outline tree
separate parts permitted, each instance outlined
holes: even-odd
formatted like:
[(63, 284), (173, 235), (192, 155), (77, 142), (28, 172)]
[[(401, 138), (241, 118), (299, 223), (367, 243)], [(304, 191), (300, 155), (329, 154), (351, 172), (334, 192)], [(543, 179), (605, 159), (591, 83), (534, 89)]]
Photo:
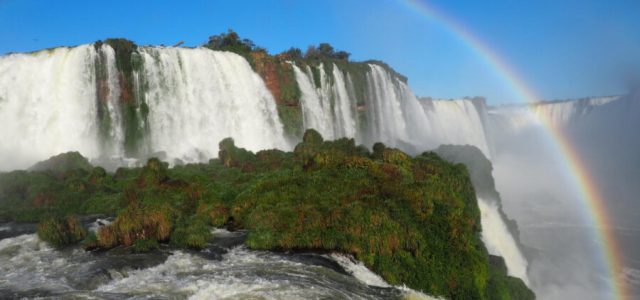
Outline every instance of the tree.
[(222, 33), (218, 35), (210, 36), (208, 42), (205, 46), (211, 49), (218, 50), (223, 50), (230, 51), (238, 53), (245, 53), (250, 52), (256, 49), (255, 45), (252, 40), (246, 39), (241, 39), (237, 33), (231, 29), (228, 29), (227, 33)]
[(333, 58), (334, 54), (334, 49), (330, 44), (326, 43), (320, 43), (318, 47), (318, 50), (323, 57), (329, 58)]
[(282, 53), (287, 59), (302, 59), (303, 55), (301, 49), (293, 47), (290, 48)]

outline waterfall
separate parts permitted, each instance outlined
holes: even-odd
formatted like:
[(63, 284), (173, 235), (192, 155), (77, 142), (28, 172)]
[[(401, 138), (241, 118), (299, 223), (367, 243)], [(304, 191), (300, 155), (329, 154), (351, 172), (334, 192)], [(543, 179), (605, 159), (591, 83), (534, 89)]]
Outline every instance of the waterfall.
[(120, 100), (121, 95), (120, 82), (118, 71), (116, 67), (116, 61), (115, 52), (111, 46), (104, 43), (98, 51), (96, 67), (96, 76), (103, 80), (96, 80), (96, 91), (98, 94), (98, 105), (103, 104), (107, 110), (107, 114), (98, 119), (105, 121), (107, 126), (102, 130), (106, 130), (102, 139), (105, 149), (102, 150), (109, 156), (113, 156), (120, 157), (124, 155), (124, 151), (123, 147), (124, 143), (124, 122), (122, 118)]
[(332, 91), (334, 96), (334, 117), (336, 121), (335, 123), (334, 130), (340, 137), (356, 137), (356, 121), (354, 117), (355, 113), (355, 101), (352, 101), (352, 98), (347, 91), (347, 85), (342, 71), (334, 64), (333, 67), (333, 75), (334, 83), (332, 86)]
[(2, 123), (0, 136), (0, 170), (27, 168), (36, 162), (66, 151), (79, 151), (85, 155), (95, 157), (99, 155), (99, 145), (96, 112), (95, 65), (96, 52), (92, 44), (73, 48), (59, 48), (26, 54), (13, 54), (0, 57), (0, 119)]
[[(0, 165), (0, 170), (26, 169), (36, 162), (66, 151), (78, 151), (91, 159), (118, 158), (139, 153), (141, 158), (163, 152), (170, 161), (177, 159), (188, 162), (201, 162), (217, 156), (219, 140), (232, 136), (238, 145), (254, 151), (270, 148), (286, 149), (290, 147), (285, 140), (274, 99), (262, 80), (243, 57), (229, 52), (222, 52), (201, 48), (193, 49), (153, 47), (141, 47), (131, 55), (140, 60), (140, 67), (133, 69), (129, 80), (119, 67), (115, 50), (107, 44), (45, 50), (28, 54), (14, 54), (0, 57), (0, 118), (3, 124), (0, 133)], [(134, 148), (126, 153), (125, 147)]]
[(408, 127), (402, 111), (401, 95), (398, 87), (387, 72), (382, 67), (371, 64), (371, 71), (368, 75), (368, 92), (371, 97), (370, 103), (367, 103), (368, 107), (367, 111), (371, 129), (371, 136), (375, 139), (391, 146), (396, 146), (398, 140), (409, 141), (409, 136), (407, 132)]
[(494, 255), (503, 256), (509, 275), (521, 278), (528, 286), (527, 269), (527, 262), (517, 245), (514, 239), (499, 212), (498, 207), (495, 202), (489, 202), (478, 197), (478, 205), (481, 212), (481, 222), (483, 230), (482, 235), (482, 239), (489, 253)]
[(480, 149), (486, 157), (491, 157), (487, 138), (482, 120), (483, 117), (477, 106), (470, 100), (465, 99), (461, 100), (438, 100), (424, 99), (420, 101), (427, 116), (426, 123), (422, 129), (426, 132), (429, 137), (431, 143), (436, 146), (444, 144), (465, 145), (473, 145)]
[(564, 126), (576, 121), (588, 114), (596, 107), (603, 105), (618, 99), (618, 97), (599, 97), (595, 98), (589, 98), (572, 101), (568, 101), (545, 103), (536, 104), (531, 109), (534, 114), (539, 118), (543, 118), (550, 121), (553, 124), (557, 126)]
[[(366, 75), (366, 90), (364, 112), (366, 116), (366, 126), (360, 127), (357, 120), (356, 100), (353, 91), (352, 83), (335, 64), (330, 77), (325, 71), (325, 66), (321, 64), (317, 67), (307, 66), (305, 73), (297, 66), (293, 66), (302, 95), (301, 103), (304, 127), (317, 129), (326, 139), (345, 137), (355, 138), (357, 142), (369, 145), (379, 141), (394, 147), (399, 147), (408, 152), (420, 152), (435, 148), (442, 144), (467, 144), (477, 146), (488, 158), (490, 153), (483, 122), (485, 112), (478, 109), (478, 105), (470, 100), (442, 101), (418, 100), (407, 85), (391, 74), (384, 68), (376, 64), (368, 64), (370, 70)], [(315, 85), (318, 78), (319, 87)]]
[(302, 93), (301, 100), (301, 104), (304, 129), (312, 128), (318, 131), (324, 137), (328, 139), (332, 139), (336, 138), (333, 122), (333, 115), (329, 97), (330, 92), (329, 83), (326, 74), (322, 65), (318, 68), (320, 73), (320, 87), (315, 86), (312, 68), (308, 66), (305, 74), (298, 66), (292, 65), (293, 66), (297, 82)]
[(144, 47), (139, 50), (144, 60), (144, 75), (147, 85), (147, 90), (144, 97), (149, 107), (149, 141), (151, 151), (164, 151), (169, 158), (175, 158), (190, 162), (205, 161), (217, 155), (219, 141), (227, 137), (234, 137), (236, 145), (255, 151), (268, 148), (286, 148), (282, 126), (278, 116), (274, 100), (261, 78), (252, 69), (244, 58), (234, 53), (213, 51), (203, 48), (190, 49), (180, 48), (160, 48)]

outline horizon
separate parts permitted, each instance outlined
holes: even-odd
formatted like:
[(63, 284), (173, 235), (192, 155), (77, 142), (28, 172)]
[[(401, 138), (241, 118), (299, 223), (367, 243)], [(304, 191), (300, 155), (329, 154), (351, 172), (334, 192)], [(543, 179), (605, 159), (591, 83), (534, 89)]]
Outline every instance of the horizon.
[[(109, 38), (125, 38), (141, 45), (173, 45), (184, 40), (184, 46), (193, 47), (206, 43), (208, 37), (232, 29), (274, 55), (294, 46), (304, 51), (308, 46), (326, 42), (338, 49), (349, 52), (353, 61), (382, 60), (409, 79), (408, 84), (417, 96), (441, 99), (460, 99), (464, 97), (484, 97), (490, 105), (520, 103), (518, 96), (490, 64), (477, 54), (446, 25), (411, 8), (407, 1), (351, 1), (344, 3), (333, 1), (312, 4), (289, 1), (276, 1), (232, 3), (208, 3), (204, 1), (193, 1), (189, 4), (173, 5), (165, 0), (152, 4), (115, 2), (105, 6), (74, 1), (62, 3), (0, 0), (0, 54), (4, 55), (13, 52), (30, 52), (48, 48), (86, 44)], [(515, 5), (506, 1), (479, 4), (460, 1), (419, 1), (460, 24), (513, 68), (544, 101), (623, 95), (640, 82), (640, 18), (634, 18), (640, 8), (640, 3), (623, 0), (614, 2), (600, 1), (565, 1), (559, 4), (548, 1)]]

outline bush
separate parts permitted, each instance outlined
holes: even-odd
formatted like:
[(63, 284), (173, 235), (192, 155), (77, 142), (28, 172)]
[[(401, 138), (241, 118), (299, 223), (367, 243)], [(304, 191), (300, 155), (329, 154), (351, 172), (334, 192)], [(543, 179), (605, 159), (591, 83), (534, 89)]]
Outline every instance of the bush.
[(51, 217), (45, 219), (38, 224), (37, 231), (38, 237), (44, 241), (56, 247), (61, 247), (77, 243), (83, 239), (86, 235), (86, 231), (83, 226), (79, 223), (75, 217), (70, 216), (65, 218), (55, 218)]

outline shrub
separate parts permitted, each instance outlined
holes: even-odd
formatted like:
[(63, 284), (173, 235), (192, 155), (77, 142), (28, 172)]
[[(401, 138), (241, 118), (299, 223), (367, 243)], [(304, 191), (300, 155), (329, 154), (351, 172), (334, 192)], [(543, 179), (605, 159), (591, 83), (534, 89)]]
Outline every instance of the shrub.
[(51, 217), (45, 219), (38, 224), (37, 233), (40, 239), (56, 247), (60, 247), (74, 244), (82, 240), (86, 235), (86, 231), (83, 226), (79, 223), (75, 217), (71, 216), (64, 218), (55, 218)]

